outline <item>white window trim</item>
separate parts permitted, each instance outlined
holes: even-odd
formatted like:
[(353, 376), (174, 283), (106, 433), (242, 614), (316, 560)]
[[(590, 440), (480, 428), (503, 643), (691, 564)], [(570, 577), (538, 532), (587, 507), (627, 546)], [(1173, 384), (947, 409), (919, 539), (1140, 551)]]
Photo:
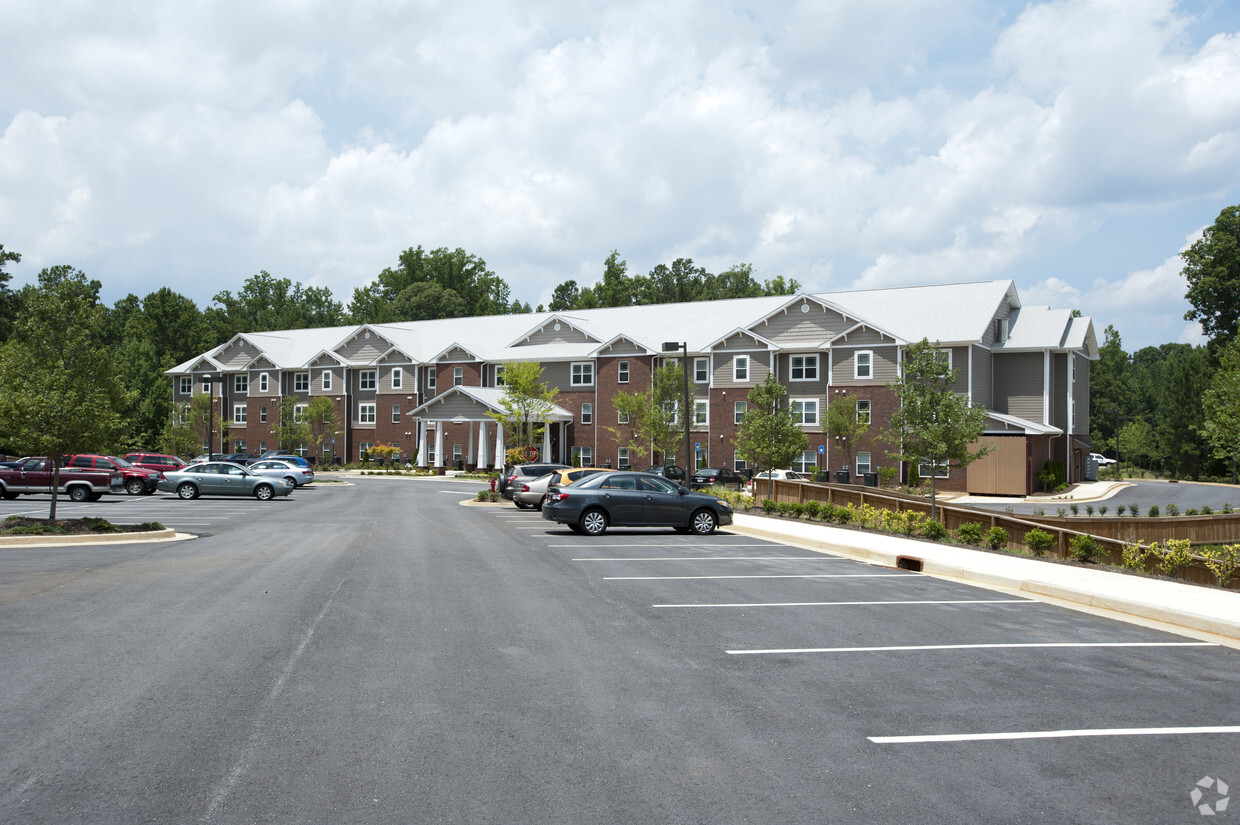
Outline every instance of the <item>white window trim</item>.
[[(874, 472), (873, 468), (872, 455), (871, 451), (861, 451), (856, 454), (855, 461), (855, 473), (859, 476)], [(864, 464), (862, 460), (863, 456), (865, 459)], [(861, 469), (864, 465), (865, 469)]]
[[(800, 404), (800, 411), (798, 418), (797, 425), (803, 427), (816, 427), (820, 426), (819, 410), (819, 398), (789, 398), (789, 404)], [(806, 405), (813, 404), (814, 416), (814, 422), (805, 422), (805, 415)]]
[(402, 419), (401, 418), (400, 403), (396, 403), (392, 405), (392, 423), (400, 423)]
[[(583, 387), (594, 386), (595, 381), (594, 368), (593, 362), (572, 362), (570, 366), (570, 386), (575, 387)], [(589, 374), (589, 381), (579, 380), (587, 370)], [(578, 371), (579, 366), (582, 370)]]
[[(820, 359), (818, 354), (808, 353), (798, 353), (789, 356), (789, 382), (805, 382), (818, 381), (820, 374)], [(801, 358), (803, 377), (797, 378), (793, 375), (795, 368), (792, 363), (794, 358)], [(807, 370), (809, 358), (813, 360), (813, 369), (814, 373), (813, 377), (805, 377), (804, 374)]]
[(392, 369), (391, 376), (391, 385), (392, 389), (403, 389), (403, 372), (402, 368), (397, 367)]
[(249, 379), (247, 374), (234, 375), (234, 394), (248, 394)]
[(617, 410), (617, 424), (630, 424), (630, 417), (628, 412), (624, 410)]
[[(708, 400), (702, 400), (694, 399), (693, 427), (709, 427), (710, 405)], [(698, 415), (699, 411), (704, 413), (700, 421)]]
[(238, 424), (236, 423), (245, 424), (247, 420), (248, 407), (244, 404), (234, 404), (233, 409), (233, 423)]
[[(939, 462), (937, 466), (936, 478), (950, 478), (950, 464), (947, 462)], [(919, 463), (918, 468), (919, 477), (923, 478), (929, 478), (931, 465), (926, 463)]]
[(593, 415), (593, 408), (591, 402), (583, 402), (581, 406), (580, 423), (584, 425), (592, 425)]
[(359, 424), (373, 424), (377, 423), (376, 416), (376, 404), (373, 402), (363, 402), (358, 404), (358, 420)]
[(618, 362), (617, 371), (617, 379), (618, 383), (630, 383), (630, 362), (627, 360), (622, 360)]
[[(751, 360), (749, 355), (735, 355), (733, 361), (733, 381), (739, 383), (747, 383), (750, 381), (751, 369)], [(744, 377), (740, 377), (739, 373), (739, 369), (743, 362), (744, 368)]]
[(436, 390), (437, 371), (434, 367), (427, 367), (427, 388), (431, 390)]
[(295, 404), (293, 410), (293, 419), (294, 423), (303, 423), (305, 420), (305, 413), (308, 406), (307, 404)]
[[(854, 367), (854, 380), (872, 380), (874, 375), (874, 357), (873, 350), (859, 350), (854, 353), (853, 365)], [(868, 371), (868, 375), (861, 375), (861, 356), (867, 356), (868, 360), (867, 367)]]
[(309, 392), (310, 386), (310, 372), (295, 372), (293, 378), (294, 392)]
[(453, 386), (464, 386), (464, 372), (463, 367), (453, 367)]
[(734, 423), (737, 424), (741, 423), (741, 420), (747, 412), (747, 401), (736, 401), (734, 404)]
[[(705, 384), (709, 384), (710, 378), (710, 365), (709, 358), (703, 358), (699, 357), (694, 359), (693, 369), (694, 373), (694, 383)], [(699, 378), (699, 365), (703, 366), (702, 373), (703, 377)]]
[(857, 399), (856, 404), (856, 419), (860, 422), (862, 415), (862, 411), (861, 404), (865, 403), (865, 423), (872, 423), (872, 401), (869, 399)]
[(377, 370), (363, 370), (359, 372), (359, 390), (375, 390), (377, 386)]
[(193, 380), (192, 376), (180, 376), (179, 389), (180, 394), (192, 394), (193, 390)]
[(322, 382), (322, 389), (326, 392), (332, 390), (332, 373), (330, 369), (324, 369), (321, 376)]
[(265, 393), (269, 391), (268, 386), (268, 373), (263, 372), (259, 376), (259, 392)]

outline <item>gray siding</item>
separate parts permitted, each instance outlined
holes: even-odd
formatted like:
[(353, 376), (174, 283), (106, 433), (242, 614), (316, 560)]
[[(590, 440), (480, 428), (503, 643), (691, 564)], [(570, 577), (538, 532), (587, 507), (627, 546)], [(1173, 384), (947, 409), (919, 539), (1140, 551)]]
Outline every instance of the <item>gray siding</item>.
[(996, 411), (1039, 423), (1043, 422), (1043, 354), (1039, 352), (1013, 353), (994, 352), (993, 357), (993, 407)]
[[(571, 362), (550, 362), (543, 364), (542, 380), (548, 387), (557, 389), (563, 392), (580, 389), (570, 386), (571, 376)], [(597, 383), (597, 370), (595, 378)]]
[[(770, 360), (773, 354), (766, 349), (759, 351), (752, 351), (740, 353), (715, 353), (712, 380), (713, 386), (722, 388), (739, 387), (749, 388), (765, 381), (767, 376), (770, 372)], [(737, 383), (734, 379), (733, 361), (736, 354), (741, 354), (749, 356), (749, 381)]]
[(351, 363), (369, 363), (378, 357), (390, 347), (390, 343), (372, 334), (368, 340), (364, 333), (355, 337), (335, 350), (342, 358)]
[(974, 345), (972, 349), (972, 370), (973, 402), (993, 409), (992, 355), (989, 349)]
[[(477, 402), (460, 392), (456, 392), (449, 396), (435, 402), (424, 411), (423, 417), (427, 419), (449, 420), (459, 415), (472, 420), (478, 420), (485, 418), (486, 412)], [(390, 419), (390, 402), (386, 409)]]
[(600, 343), (595, 339), (564, 323), (560, 323), (560, 330), (556, 332), (554, 323), (550, 323), (531, 335), (528, 339), (517, 342), (516, 346), (528, 346), (554, 344), (585, 343)]
[[(884, 385), (896, 380), (898, 375), (896, 359), (898, 355), (897, 347), (889, 345), (872, 347), (835, 347), (830, 351), (833, 359), (832, 386), (843, 386)], [(856, 352), (866, 350), (873, 352), (873, 377), (867, 380), (854, 378)]]
[(736, 333), (723, 341), (715, 347), (715, 351), (734, 351), (767, 350), (767, 345), (750, 335), (743, 333)]
[[(791, 347), (808, 345), (816, 347), (856, 323), (849, 319), (812, 301), (801, 300), (760, 323), (750, 327), (753, 332), (784, 347)], [(809, 307), (807, 312), (800, 311), (803, 305)]]
[(1074, 392), (1076, 407), (1075, 433), (1088, 435), (1090, 431), (1090, 423), (1091, 401), (1089, 386), (1091, 363), (1087, 357), (1074, 353)]
[(1063, 353), (1053, 353), (1051, 357), (1051, 367), (1050, 384), (1052, 388), (1051, 399), (1051, 424), (1067, 431), (1068, 424), (1067, 403), (1068, 394), (1067, 389), (1067, 356)]
[(439, 363), (460, 362), (473, 362), (478, 360), (477, 358), (460, 347), (454, 347), (439, 358)]
[(644, 348), (633, 342), (627, 339), (621, 339), (614, 342), (600, 351), (600, 356), (641, 356), (646, 354)]
[(845, 338), (839, 341), (834, 345), (866, 348), (884, 346), (891, 346), (895, 343), (891, 337), (868, 327), (863, 327), (847, 334)]
[(238, 369), (248, 364), (261, 354), (260, 350), (247, 342), (240, 341), (229, 344), (227, 348), (216, 356), (216, 360), (223, 364), (227, 369)]

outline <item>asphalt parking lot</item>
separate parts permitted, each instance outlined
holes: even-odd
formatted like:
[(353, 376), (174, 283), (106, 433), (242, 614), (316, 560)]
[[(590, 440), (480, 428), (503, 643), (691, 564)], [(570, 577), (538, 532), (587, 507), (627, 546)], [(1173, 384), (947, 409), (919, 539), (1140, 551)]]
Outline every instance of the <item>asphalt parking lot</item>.
[[(112, 504), (111, 520), (157, 520), (203, 539), (128, 549), (0, 552), (0, 733), (0, 820), (9, 821), (393, 822), (1046, 822), (1201, 822), (1197, 804), (1219, 805), (1218, 780), (1240, 788), (1240, 736), (1236, 735), (1240, 658), (1233, 650), (912, 572), (882, 568), (721, 530), (708, 538), (634, 528), (587, 538), (511, 506), (464, 506), (478, 482), (362, 480), (350, 487), (297, 490), (289, 500), (136, 498), (73, 506), (90, 513)], [(24, 584), (3, 584), (15, 570)]]

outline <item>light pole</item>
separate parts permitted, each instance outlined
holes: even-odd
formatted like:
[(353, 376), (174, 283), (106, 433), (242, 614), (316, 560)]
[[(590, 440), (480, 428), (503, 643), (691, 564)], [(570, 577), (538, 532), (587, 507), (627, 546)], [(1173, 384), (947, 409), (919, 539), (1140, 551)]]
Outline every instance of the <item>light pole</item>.
[(687, 360), (687, 342), (673, 342), (662, 343), (662, 351), (666, 353), (681, 350), (683, 354), (682, 362), (684, 381), (684, 403), (682, 409), (682, 416), (684, 423), (684, 441), (686, 465), (685, 470), (685, 481), (688, 482), (690, 475), (696, 468), (691, 466), (692, 458), (690, 447), (690, 425), (689, 421), (690, 409), (689, 380), (689, 368)]
[(207, 413), (208, 427), (208, 434), (206, 456), (206, 460), (210, 461), (212, 459), (213, 445), (213, 420), (214, 400), (213, 389), (216, 377), (213, 375), (207, 375), (203, 377), (207, 384), (209, 400)]

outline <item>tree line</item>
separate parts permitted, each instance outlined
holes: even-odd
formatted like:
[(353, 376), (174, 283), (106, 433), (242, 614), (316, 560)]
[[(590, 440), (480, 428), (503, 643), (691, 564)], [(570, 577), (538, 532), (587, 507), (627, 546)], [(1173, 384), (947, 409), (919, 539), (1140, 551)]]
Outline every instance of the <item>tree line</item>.
[[(96, 429), (75, 451), (158, 447), (183, 453), (188, 434), (173, 417), (171, 383), (163, 372), (241, 333), (533, 312), (529, 304), (511, 298), (510, 286), (479, 257), (464, 250), (410, 248), (398, 254), (396, 265), (384, 268), (372, 282), (355, 289), (348, 306), (335, 299), (329, 288), (308, 286), (261, 271), (246, 280), (238, 291), (221, 290), (205, 308), (167, 286), (141, 297), (131, 293), (108, 308), (101, 300), (102, 283), (68, 264), (41, 270), (36, 282), (13, 290), (8, 265), (21, 261), (21, 254), (0, 246), (0, 394), (15, 399), (62, 391), (44, 380), (34, 383), (17, 368), (64, 347), (72, 324), (77, 351), (94, 355), (78, 359), (78, 370), (67, 365), (60, 381), (107, 388), (108, 415), (92, 416), (97, 421), (116, 421), (106, 431)], [(647, 276), (629, 275), (627, 264), (614, 249), (606, 259), (599, 283), (582, 288), (559, 286), (552, 310), (795, 293), (800, 285), (780, 277), (759, 284), (749, 264), (739, 264), (716, 276), (685, 257), (654, 267)], [(12, 408), (7, 419), (0, 408), (0, 450), (10, 454), (41, 452), (19, 433), (37, 409)], [(71, 386), (57, 399), (62, 419), (76, 401)]]

